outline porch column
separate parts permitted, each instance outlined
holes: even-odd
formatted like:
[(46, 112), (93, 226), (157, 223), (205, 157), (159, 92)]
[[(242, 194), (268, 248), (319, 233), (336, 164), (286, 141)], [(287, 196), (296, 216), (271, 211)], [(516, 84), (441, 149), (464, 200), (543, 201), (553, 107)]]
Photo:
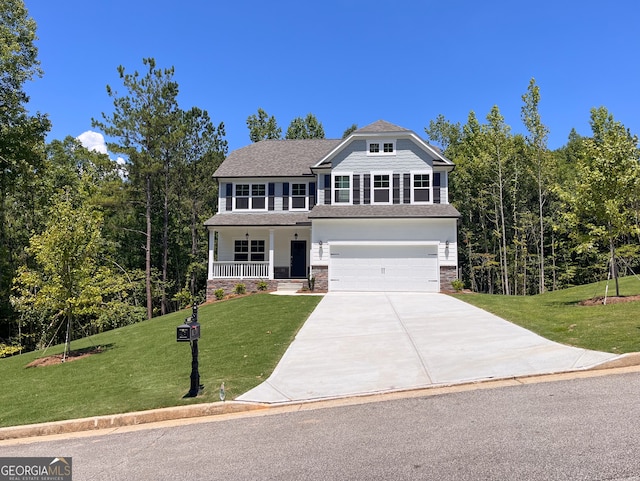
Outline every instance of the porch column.
[(215, 236), (215, 231), (209, 228), (209, 234), (208, 257), (208, 278), (209, 280), (213, 279), (213, 266), (214, 258)]
[(269, 255), (268, 278), (273, 281), (274, 278), (274, 229), (269, 229)]

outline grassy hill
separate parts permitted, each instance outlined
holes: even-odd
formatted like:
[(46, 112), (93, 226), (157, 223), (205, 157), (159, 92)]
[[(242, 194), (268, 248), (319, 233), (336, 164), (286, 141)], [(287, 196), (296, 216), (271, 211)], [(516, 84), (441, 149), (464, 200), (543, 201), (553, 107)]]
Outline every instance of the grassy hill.
[[(455, 295), (459, 299), (484, 309), (549, 339), (568, 345), (607, 352), (617, 353), (640, 352), (640, 299), (633, 302), (615, 303), (610, 299), (608, 305), (579, 305), (582, 301), (605, 296), (606, 281), (533, 296), (510, 296), (479, 294), (467, 294)], [(620, 297), (631, 297), (640, 295), (640, 280), (636, 277), (620, 278)], [(614, 281), (610, 281), (608, 296), (615, 295)]]
[(224, 381), (228, 399), (232, 399), (259, 384), (268, 377), (304, 322), (321, 298), (314, 296), (278, 296), (259, 294), (203, 306), (199, 310), (202, 337), (199, 343), (199, 370), (205, 393), (195, 398), (182, 399), (190, 388), (191, 354), (189, 343), (176, 343), (176, 329), (192, 311), (182, 311), (73, 342), (72, 350), (92, 349), (99, 346), (102, 352), (61, 364), (38, 367), (25, 367), (37, 358), (63, 352), (60, 345), (43, 352), (34, 352), (0, 360), (2, 383), (0, 394), (0, 427), (150, 409), (191, 403), (219, 401), (219, 385)]

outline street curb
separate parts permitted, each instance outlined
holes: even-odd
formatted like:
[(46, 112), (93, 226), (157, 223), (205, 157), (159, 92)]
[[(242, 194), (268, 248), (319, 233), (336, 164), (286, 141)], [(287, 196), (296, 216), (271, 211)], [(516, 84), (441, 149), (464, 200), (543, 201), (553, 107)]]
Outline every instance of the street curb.
[(604, 371), (611, 371), (611, 374), (629, 372), (628, 368), (635, 368), (631, 372), (640, 372), (640, 352), (621, 355), (614, 359), (585, 369), (561, 372), (502, 378), (496, 378), (443, 385), (437, 385), (415, 389), (361, 394), (348, 397), (315, 399), (306, 401), (281, 404), (268, 404), (237, 402), (233, 401), (185, 405), (137, 412), (97, 416), (85, 418), (0, 428), (0, 441), (94, 431), (183, 419), (241, 413), (255, 411), (267, 411), (276, 408), (342, 402), (349, 398), (361, 401), (368, 398), (377, 398), (416, 395), (422, 395), (448, 392), (452, 390), (488, 387), (497, 384), (501, 385), (505, 382), (516, 381), (523, 383), (530, 383), (536, 380), (544, 382), (560, 377), (566, 379), (573, 376), (581, 377), (590, 373), (604, 375)]
[(65, 434), (83, 431), (91, 431), (180, 419), (228, 414), (258, 410), (268, 408), (264, 405), (229, 402), (215, 402), (217, 403), (196, 404), (119, 414), (96, 416), (85, 418), (0, 428), (0, 441), (31, 437)]

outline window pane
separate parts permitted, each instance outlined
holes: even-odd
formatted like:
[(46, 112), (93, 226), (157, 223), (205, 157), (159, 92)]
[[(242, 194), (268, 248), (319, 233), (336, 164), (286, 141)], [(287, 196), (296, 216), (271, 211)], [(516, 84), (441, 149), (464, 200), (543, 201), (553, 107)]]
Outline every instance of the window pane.
[(379, 143), (371, 143), (369, 146), (369, 152), (372, 153), (378, 153), (380, 150)]
[(292, 184), (292, 195), (295, 196), (305, 196), (306, 194), (306, 184)]
[(265, 261), (265, 240), (251, 240), (251, 261)]
[(247, 197), (237, 197), (236, 200), (236, 209), (248, 209), (249, 207), (249, 198)]
[(384, 143), (384, 152), (387, 153), (392, 153), (393, 151), (393, 143)]
[(374, 193), (374, 202), (378, 203), (389, 202), (389, 192), (388, 188), (383, 190), (375, 190)]
[(252, 208), (255, 209), (264, 209), (266, 204), (265, 201), (265, 197), (253, 197), (252, 200)]
[(414, 177), (414, 187), (417, 188), (428, 188), (429, 186), (429, 174), (416, 174)]
[(389, 186), (389, 175), (374, 175), (374, 188), (388, 188)]
[(336, 191), (335, 192), (335, 202), (338, 203), (348, 203), (350, 199), (349, 198), (349, 191), (347, 190), (338, 190)]
[(236, 196), (249, 196), (249, 185), (247, 184), (240, 184), (236, 185)]
[(265, 185), (263, 184), (256, 184), (252, 185), (252, 196), (265, 196)]
[(248, 261), (248, 241), (244, 240), (236, 240), (234, 244), (234, 261), (241, 262)]
[(419, 202), (428, 202), (429, 200), (429, 190), (427, 189), (416, 189), (414, 192), (414, 201)]
[(336, 176), (335, 179), (335, 188), (343, 188), (347, 189), (350, 187), (349, 182), (349, 176)]
[(302, 209), (306, 207), (306, 197), (293, 197), (292, 200), (292, 208), (297, 209)]

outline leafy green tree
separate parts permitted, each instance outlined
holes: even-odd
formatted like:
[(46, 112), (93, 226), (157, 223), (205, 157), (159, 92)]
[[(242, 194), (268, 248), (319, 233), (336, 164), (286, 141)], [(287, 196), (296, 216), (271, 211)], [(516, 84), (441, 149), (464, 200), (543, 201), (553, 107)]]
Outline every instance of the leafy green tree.
[(601, 246), (609, 249), (611, 272), (616, 284), (616, 295), (619, 296), (618, 276), (616, 266), (616, 248), (621, 239), (628, 235), (638, 235), (638, 226), (634, 219), (640, 185), (640, 154), (638, 148), (638, 137), (633, 135), (604, 108), (592, 108), (590, 124), (593, 134), (591, 138), (584, 139), (584, 154), (577, 160), (575, 176), (561, 193), (569, 209), (566, 216), (574, 238), (577, 242), (577, 252), (584, 252)]
[(358, 129), (357, 123), (356, 125), (355, 123), (345, 130), (342, 136), (342, 139), (345, 139), (355, 131)]
[[(142, 63), (149, 69), (143, 78), (138, 72), (126, 73), (123, 66), (118, 67), (118, 72), (128, 94), (121, 96), (107, 85), (107, 92), (114, 102), (114, 111), (112, 115), (102, 114), (104, 122), (93, 119), (93, 125), (99, 127), (110, 137), (118, 139), (118, 142), (109, 142), (108, 146), (111, 151), (126, 155), (129, 162), (129, 178), (136, 190), (140, 193), (145, 209), (144, 215), (145, 223), (143, 234), (145, 238), (145, 261), (147, 314), (150, 319), (153, 315), (152, 270), (153, 218), (153, 205), (154, 189), (163, 185), (165, 194), (168, 175), (167, 166), (174, 152), (173, 133), (176, 126), (178, 85), (173, 79), (174, 69), (157, 69), (154, 58), (145, 58)], [(167, 211), (166, 203), (163, 212)]]
[(325, 138), (324, 130), (322, 125), (313, 114), (309, 113), (305, 118), (298, 117), (292, 120), (287, 130), (285, 138), (288, 139), (321, 139)]
[[(44, 138), (51, 125), (45, 115), (37, 114), (30, 116), (25, 105), (30, 101), (23, 88), (26, 82), (42, 75), (37, 57), (36, 36), (36, 22), (30, 18), (22, 0), (3, 0), (0, 4), (0, 319), (6, 319), (12, 315), (8, 300), (12, 277), (23, 251), (25, 232), (20, 227), (29, 228), (28, 221), (22, 219), (22, 209), (13, 209), (8, 217), (7, 212), (9, 206), (16, 206), (15, 196), (25, 196), (32, 190), (32, 183), (36, 181), (36, 173), (41, 166), (44, 156)], [(0, 322), (0, 338), (7, 334), (5, 326)]]
[(274, 116), (270, 116), (262, 109), (258, 107), (257, 115), (253, 114), (248, 117), (246, 122), (248, 127), (250, 140), (255, 143), (264, 140), (276, 140), (281, 138), (282, 130), (278, 125)]
[(539, 293), (545, 292), (545, 240), (544, 209), (548, 195), (548, 188), (550, 184), (551, 170), (548, 162), (552, 157), (548, 156), (547, 141), (549, 130), (542, 122), (539, 111), (540, 91), (533, 77), (529, 84), (527, 93), (522, 96), (524, 104), (521, 109), (522, 120), (528, 131), (527, 142), (533, 151), (534, 163), (534, 175), (537, 183), (538, 203), (539, 231)]
[(74, 207), (67, 192), (56, 196), (49, 212), (49, 219), (45, 231), (31, 237), (27, 251), (34, 259), (35, 265), (32, 269), (26, 265), (20, 268), (14, 283), (14, 304), (18, 311), (34, 314), (39, 312), (38, 319), (53, 319), (50, 325), (38, 326), (47, 333), (60, 319), (65, 327), (65, 353), (69, 350), (75, 327), (85, 317), (89, 316), (97, 317), (104, 298), (122, 289), (121, 279), (109, 268), (99, 262), (103, 249), (103, 240), (101, 234), (101, 216), (98, 211), (83, 207)]

